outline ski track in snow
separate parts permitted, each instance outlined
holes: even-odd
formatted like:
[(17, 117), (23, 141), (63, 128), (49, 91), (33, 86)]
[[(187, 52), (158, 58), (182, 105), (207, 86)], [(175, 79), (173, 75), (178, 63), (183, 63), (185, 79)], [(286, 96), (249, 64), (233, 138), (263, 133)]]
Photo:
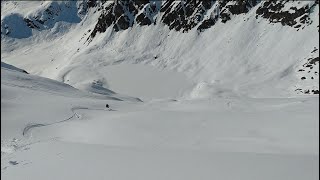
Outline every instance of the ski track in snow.
[[(65, 122), (69, 121), (74, 118), (77, 117), (79, 119), (81, 116), (77, 113), (74, 111), (79, 110), (106, 110), (104, 109), (99, 109), (84, 107), (75, 107), (71, 108), (71, 110), (73, 114), (73, 115), (68, 118), (57, 122), (49, 123), (31, 123), (27, 125), (26, 126), (23, 130), (22, 134), (25, 138), (29, 132), (33, 129), (39, 127), (48, 126)], [(107, 111), (115, 111), (111, 109), (109, 110)]]

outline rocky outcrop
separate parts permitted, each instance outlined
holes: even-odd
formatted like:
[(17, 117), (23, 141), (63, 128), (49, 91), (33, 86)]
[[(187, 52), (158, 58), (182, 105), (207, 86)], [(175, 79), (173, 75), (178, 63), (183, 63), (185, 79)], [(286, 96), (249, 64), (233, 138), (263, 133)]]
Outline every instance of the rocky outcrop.
[[(267, 19), (272, 23), (280, 23), (283, 25), (291, 26), (295, 28), (299, 28), (312, 23), (310, 19), (309, 15), (312, 9), (318, 4), (319, 4), (318, 0), (313, 2), (311, 5), (307, 4), (301, 7), (295, 7), (296, 4), (292, 4), (290, 8), (290, 3), (292, 3), (293, 2), (283, 1), (279, 1), (271, 0), (273, 1), (268, 1), (262, 2), (261, 6), (257, 9), (256, 14), (256, 18), (261, 17)], [(295, 3), (300, 4), (301, 2), (297, 1), (299, 2), (295, 2)]]
[(300, 78), (300, 81), (295, 90), (298, 94), (319, 94), (319, 58), (318, 49), (314, 48), (309, 57), (305, 58), (299, 68), (297, 72), (298, 78)]
[(201, 25), (196, 29), (201, 32), (211, 27), (212, 26), (213, 26), (220, 18), (222, 23), (225, 23), (230, 20), (233, 15), (237, 15), (249, 12), (249, 10), (257, 4), (257, 0), (245, 0), (231, 1), (222, 0), (218, 1), (216, 6), (214, 7), (212, 12), (208, 18), (203, 21), (202, 21)]
[[(100, 16), (96, 25), (89, 38), (94, 38), (97, 32), (105, 32), (107, 28), (111, 26), (116, 31), (124, 30), (130, 27), (135, 23), (142, 26), (156, 24), (156, 19), (161, 17), (160, 22), (168, 26), (170, 30), (174, 30), (183, 32), (187, 32), (197, 26), (199, 31), (202, 31), (209, 28), (214, 25), (216, 21), (220, 18), (223, 24), (232, 18), (230, 16), (248, 12), (252, 7), (256, 5), (256, 0), (239, 0), (235, 1), (221, 0), (216, 2), (212, 0), (208, 1), (194, 0), (177, 1), (173, 0), (161, 1), (151, 1), (147, 0), (135, 1), (131, 0), (127, 1), (121, 0), (116, 0), (105, 7)], [(206, 19), (205, 18), (208, 12), (213, 6), (214, 4), (216, 7), (215, 11)]]
[[(127, 29), (133, 25), (134, 19), (133, 19), (137, 14), (144, 6), (146, 4), (150, 2), (148, 1), (138, 1), (136, 2), (132, 0), (127, 1), (123, 1), (117, 0), (108, 5), (103, 9), (96, 25), (91, 33), (89, 38), (94, 38), (97, 32), (101, 33), (105, 32), (108, 27), (112, 26), (112, 28), (116, 31), (123, 30)], [(147, 20), (143, 20), (146, 19), (141, 15), (139, 19), (140, 21), (145, 23), (148, 24)]]
[(223, 23), (228, 22), (226, 21), (230, 20), (232, 15), (237, 15), (249, 12), (250, 9), (256, 5), (256, 1), (254, 0), (240, 0), (238, 1), (232, 1), (226, 2), (228, 1), (223, 1), (219, 6), (221, 10), (220, 17)]
[(212, 8), (213, 2), (211, 1), (202, 1), (198, 0), (180, 1), (177, 3), (178, 2), (171, 0), (165, 2), (160, 11), (164, 13), (162, 17), (162, 22), (168, 26), (169, 26), (169, 29), (174, 29), (178, 31), (182, 30), (182, 32), (186, 32), (195, 27), (198, 23), (202, 21), (208, 9)]

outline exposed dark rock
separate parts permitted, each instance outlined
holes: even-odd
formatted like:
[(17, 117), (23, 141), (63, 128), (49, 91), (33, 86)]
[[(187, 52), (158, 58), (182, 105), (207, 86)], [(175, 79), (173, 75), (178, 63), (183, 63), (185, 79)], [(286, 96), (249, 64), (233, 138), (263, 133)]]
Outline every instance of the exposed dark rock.
[(319, 57), (317, 57), (313, 58), (313, 59), (309, 61), (309, 63), (315, 65), (317, 61), (318, 63), (319, 61)]
[(142, 8), (151, 1), (148, 0), (138, 0), (134, 1), (136, 3), (134, 4), (138, 6), (138, 9), (142, 9)]
[[(164, 14), (162, 18), (162, 22), (170, 27), (168, 28), (170, 29), (174, 29), (178, 31), (183, 30), (183, 32), (188, 32), (190, 29), (194, 28), (197, 24), (203, 20), (203, 17), (207, 10), (211, 8), (214, 2), (210, 1), (190, 0), (183, 2), (185, 1), (177, 1), (175, 2), (170, 0), (166, 2), (165, 3), (160, 10), (160, 12), (164, 12)], [(172, 5), (177, 2), (177, 5)]]
[(35, 29), (35, 28), (38, 29), (39, 29), (39, 26), (38, 26), (31, 20), (27, 18), (24, 18), (24, 20), (27, 24), (28, 27)]
[(116, 24), (116, 26), (117, 24), (119, 29), (123, 29), (124, 30), (129, 28), (130, 27), (129, 20), (128, 16), (124, 15), (123, 15), (117, 20)]
[(319, 94), (319, 90), (312, 90), (313, 94)]
[(221, 19), (223, 23), (225, 23), (230, 20), (232, 15), (237, 15), (241, 14), (246, 13), (253, 7), (257, 4), (257, 1), (255, 0), (245, 0), (229, 1), (223, 0), (225, 1), (220, 1), (219, 7), (221, 11), (220, 16)]
[(311, 53), (313, 53), (317, 51), (318, 50), (315, 46), (314, 49)]
[(122, 5), (118, 3), (116, 3), (113, 8), (113, 13), (116, 17), (120, 17), (123, 13), (124, 15), (125, 10), (124, 12), (124, 9)]
[(28, 74), (30, 74), (26, 71), (24, 70), (21, 72)]
[(297, 24), (299, 25), (294, 26), (294, 28), (298, 28), (301, 27), (301, 24)]
[(198, 30), (201, 32), (205, 30), (206, 29), (210, 28), (212, 26), (216, 23), (216, 20), (211, 18), (204, 20), (202, 23), (197, 29)]
[(95, 0), (88, 0), (87, 3), (87, 7), (91, 8), (97, 6), (97, 1)]
[[(108, 27), (112, 26), (115, 31), (118, 31), (127, 29), (130, 27), (132, 27), (134, 19), (130, 19), (129, 17), (135, 17), (138, 12), (139, 9), (142, 9), (145, 4), (149, 3), (149, 1), (145, 0), (133, 1), (135, 0), (117, 0), (112, 3), (111, 3), (102, 11), (97, 23), (95, 27), (92, 31), (88, 40), (94, 38), (97, 33), (99, 32), (100, 33), (105, 32)], [(144, 24), (147, 21), (142, 18)]]
[(136, 20), (138, 23), (139, 24), (143, 26), (144, 25), (151, 25), (152, 24), (151, 20), (147, 17), (146, 17), (144, 13), (141, 13), (141, 14), (137, 16)]
[(92, 38), (95, 37), (96, 33), (99, 32), (105, 32), (108, 27), (112, 25), (115, 21), (115, 17), (113, 13), (112, 12), (112, 8), (113, 4), (109, 4), (111, 5), (107, 6), (98, 19), (98, 21), (95, 27), (90, 35)]
[(221, 22), (226, 23), (227, 21), (231, 20), (230, 15), (230, 13), (224, 12), (223, 12), (220, 14)]
[(245, 1), (239, 1), (234, 5), (228, 5), (227, 7), (232, 14), (239, 14), (246, 13), (250, 10), (247, 7), (247, 2)]
[(172, 5), (175, 0), (169, 0), (167, 1), (166, 1), (160, 10), (160, 12), (166, 12), (170, 11), (170, 8), (168, 7), (172, 6)]

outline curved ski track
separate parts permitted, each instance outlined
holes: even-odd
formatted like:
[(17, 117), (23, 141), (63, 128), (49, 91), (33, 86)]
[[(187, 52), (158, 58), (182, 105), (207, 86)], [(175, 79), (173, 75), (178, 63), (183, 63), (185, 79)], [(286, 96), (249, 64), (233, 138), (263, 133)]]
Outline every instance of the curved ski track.
[[(67, 118), (63, 120), (51, 123), (31, 123), (27, 125), (26, 126), (23, 130), (22, 135), (25, 136), (34, 128), (46, 126), (48, 126), (56, 124), (65, 122), (70, 120), (75, 117), (80, 118), (80, 117), (81, 116), (74, 111), (82, 109), (89, 110), (106, 110), (104, 109), (90, 109), (86, 107), (75, 107), (71, 108), (71, 110), (73, 114), (73, 115), (68, 118)], [(111, 109), (110, 109), (109, 111), (115, 111)]]

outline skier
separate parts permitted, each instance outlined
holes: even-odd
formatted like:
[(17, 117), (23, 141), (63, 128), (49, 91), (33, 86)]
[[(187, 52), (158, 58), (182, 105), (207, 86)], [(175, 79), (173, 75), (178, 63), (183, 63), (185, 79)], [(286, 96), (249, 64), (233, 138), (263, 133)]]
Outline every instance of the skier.
[(107, 104), (106, 103), (106, 108), (109, 109), (109, 105)]

